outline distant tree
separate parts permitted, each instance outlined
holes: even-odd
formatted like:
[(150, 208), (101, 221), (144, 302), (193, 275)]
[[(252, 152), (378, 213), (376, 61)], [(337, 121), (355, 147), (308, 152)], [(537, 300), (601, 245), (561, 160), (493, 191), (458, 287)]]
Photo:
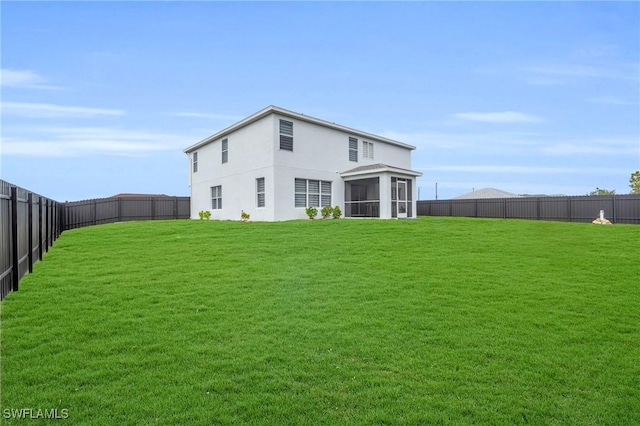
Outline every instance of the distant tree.
[(596, 190), (592, 191), (586, 195), (592, 196), (605, 195), (615, 195), (615, 190), (611, 190), (603, 189), (597, 187)]
[(634, 194), (640, 194), (640, 171), (636, 171), (631, 174), (631, 176), (629, 180), (629, 185), (631, 188), (631, 193)]

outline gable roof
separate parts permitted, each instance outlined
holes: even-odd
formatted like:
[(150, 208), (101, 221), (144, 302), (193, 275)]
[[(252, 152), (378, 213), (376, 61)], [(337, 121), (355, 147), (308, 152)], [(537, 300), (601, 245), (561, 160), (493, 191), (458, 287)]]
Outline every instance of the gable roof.
[(389, 172), (393, 172), (405, 174), (415, 176), (422, 176), (422, 173), (406, 169), (388, 165), (381, 163), (367, 165), (354, 168), (341, 173), (341, 176), (344, 177), (354, 176), (371, 173)]
[(225, 136), (254, 122), (271, 114), (277, 114), (286, 117), (291, 118), (344, 132), (367, 139), (372, 139), (411, 150), (415, 149), (416, 147), (408, 144), (380, 136), (347, 127), (292, 111), (272, 105), (267, 107), (238, 122), (208, 137), (189, 147), (184, 150), (185, 153), (189, 153)]
[(452, 198), (453, 199), (472, 199), (495, 198), (517, 198), (521, 196), (519, 195), (500, 190), (492, 188), (484, 188), (475, 191)]

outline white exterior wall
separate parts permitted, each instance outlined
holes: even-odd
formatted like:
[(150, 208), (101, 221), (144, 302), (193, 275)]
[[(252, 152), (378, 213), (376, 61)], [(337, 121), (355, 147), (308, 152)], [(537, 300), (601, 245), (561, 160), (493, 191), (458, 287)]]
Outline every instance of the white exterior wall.
[[(344, 182), (339, 173), (366, 165), (381, 163), (389, 164), (402, 168), (411, 169), (411, 151), (407, 149), (371, 138), (364, 139), (360, 136), (275, 114), (274, 119), (274, 136), (275, 192), (275, 207), (274, 220), (302, 219), (307, 217), (304, 208), (295, 208), (295, 178), (332, 181), (332, 206), (338, 205), (344, 213)], [(293, 152), (279, 149), (279, 119), (293, 122)], [(358, 162), (349, 161), (349, 137), (358, 138)], [(374, 144), (374, 159), (363, 158), (363, 140)], [(387, 217), (391, 216), (390, 207)]]
[[(343, 172), (358, 167), (372, 164), (381, 163), (407, 169), (411, 169), (411, 150), (394, 145), (371, 138), (363, 138), (357, 135), (291, 118), (274, 114), (274, 150), (275, 154), (274, 163), (277, 167), (281, 166), (298, 167), (335, 172)], [(279, 119), (293, 122), (293, 152), (279, 149)], [(358, 162), (349, 161), (349, 136), (358, 138)], [(374, 159), (369, 159), (363, 157), (363, 140), (374, 144)]]
[[(269, 200), (274, 191), (273, 144), (272, 117), (268, 116), (228, 135), (222, 137), (198, 149), (198, 172), (194, 173), (191, 167), (191, 218), (198, 218), (201, 210), (212, 211), (211, 219), (223, 219), (240, 220), (241, 209), (250, 214), (252, 220), (274, 220), (273, 210), (269, 208)], [(256, 208), (256, 179), (260, 177), (265, 177), (266, 208)], [(211, 210), (211, 187), (222, 184), (222, 209)], [(228, 138), (228, 162), (222, 165), (221, 141)]]

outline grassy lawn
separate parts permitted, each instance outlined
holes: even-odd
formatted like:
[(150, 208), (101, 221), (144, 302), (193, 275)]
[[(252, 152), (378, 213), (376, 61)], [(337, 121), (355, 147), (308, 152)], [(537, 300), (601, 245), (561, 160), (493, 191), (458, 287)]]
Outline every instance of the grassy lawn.
[(68, 409), (68, 423), (91, 425), (188, 424), (534, 424), (623, 425), (640, 424), (640, 226), (446, 218), (424, 218), (414, 221), (341, 220), (252, 223), (189, 221), (127, 222), (66, 231), (35, 269), (1, 305), (1, 422), (11, 424), (25, 421), (5, 419), (5, 409)]

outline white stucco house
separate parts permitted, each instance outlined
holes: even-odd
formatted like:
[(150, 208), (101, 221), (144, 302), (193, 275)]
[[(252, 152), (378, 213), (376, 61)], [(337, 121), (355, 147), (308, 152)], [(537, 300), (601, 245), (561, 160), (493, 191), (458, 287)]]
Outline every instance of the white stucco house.
[(191, 191), (191, 218), (198, 218), (201, 210), (211, 211), (211, 219), (240, 220), (242, 211), (249, 213), (253, 221), (276, 221), (306, 218), (305, 207), (340, 206), (345, 217), (406, 218), (416, 217), (416, 178), (422, 174), (411, 170), (411, 153), (414, 146), (273, 106), (269, 106), (185, 149), (189, 159), (189, 171)]

